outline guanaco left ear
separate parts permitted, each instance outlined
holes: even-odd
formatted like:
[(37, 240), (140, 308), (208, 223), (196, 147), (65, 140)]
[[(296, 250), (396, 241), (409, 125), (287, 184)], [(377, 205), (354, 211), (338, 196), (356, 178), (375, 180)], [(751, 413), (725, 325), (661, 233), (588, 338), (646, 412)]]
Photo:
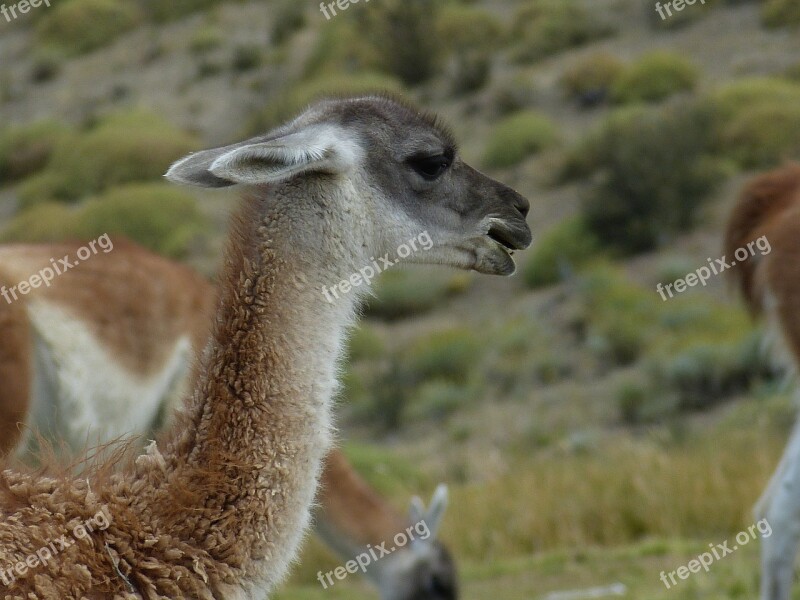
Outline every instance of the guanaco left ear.
[(256, 185), (282, 181), (305, 172), (345, 173), (356, 165), (361, 155), (361, 146), (350, 134), (337, 125), (321, 125), (313, 125), (269, 139), (256, 139), (233, 145), (192, 154), (173, 165), (165, 176), (172, 181), (205, 187), (222, 187), (228, 185), (243, 184)]
[(440, 484), (435, 491), (427, 511), (421, 498), (417, 496), (412, 498), (409, 514), (412, 523), (416, 524), (424, 521), (431, 533), (429, 541), (436, 539), (440, 530), (449, 499), (448, 489), (445, 484)]

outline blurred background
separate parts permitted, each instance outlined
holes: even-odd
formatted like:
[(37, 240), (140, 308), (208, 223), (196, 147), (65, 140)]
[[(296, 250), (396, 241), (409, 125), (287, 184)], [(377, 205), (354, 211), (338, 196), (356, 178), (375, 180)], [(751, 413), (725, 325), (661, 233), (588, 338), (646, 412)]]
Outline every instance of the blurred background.
[[(429, 494), (440, 480), (450, 484), (452, 500), (443, 534), (460, 564), (465, 599), (522, 600), (560, 590), (624, 583), (634, 599), (754, 598), (758, 587), (758, 546), (755, 542), (667, 592), (659, 576), (752, 524), (751, 509), (779, 458), (795, 412), (785, 377), (759, 353), (761, 334), (721, 275), (664, 303), (655, 284), (671, 282), (722, 255), (721, 237), (727, 215), (743, 183), (755, 173), (800, 158), (800, 1), (700, 1), (662, 20), (651, 0), (362, 0), (328, 19), (313, 0), (55, 0), (9, 22), (0, 17), (0, 242), (125, 236), (214, 277), (234, 195), (181, 189), (160, 179), (170, 162), (191, 151), (263, 132), (293, 115), (319, 94), (393, 90), (446, 117), (468, 160), (530, 198), (534, 247), (519, 257), (519, 274), (508, 280), (431, 269), (393, 270), (384, 274), (350, 345), (338, 418), (347, 454), (367, 479), (403, 509), (411, 493)], [(311, 540), (292, 579), (277, 597), (284, 600), (367, 599), (375, 594), (355, 576), (324, 592), (315, 577), (341, 563)]]

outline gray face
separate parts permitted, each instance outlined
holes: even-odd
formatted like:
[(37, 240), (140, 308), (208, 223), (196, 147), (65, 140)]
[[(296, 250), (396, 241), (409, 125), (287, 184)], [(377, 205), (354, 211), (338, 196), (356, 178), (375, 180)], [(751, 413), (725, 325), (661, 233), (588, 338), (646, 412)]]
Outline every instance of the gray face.
[[(526, 248), (531, 242), (531, 232), (525, 220), (529, 209), (528, 200), (510, 188), (484, 175), (463, 162), (451, 135), (437, 120), (393, 99), (381, 97), (325, 101), (315, 106), (299, 119), (297, 124), (334, 123), (351, 132), (364, 151), (362, 172), (372, 188), (381, 191), (388, 212), (396, 213), (396, 221), (409, 237), (428, 230), (435, 244), (433, 249), (410, 256), (409, 262), (438, 263), (494, 274), (508, 275), (514, 272), (513, 250)], [(398, 230), (396, 241), (402, 243), (406, 239)]]
[(457, 575), (454, 561), (444, 546), (438, 542), (434, 542), (425, 546), (419, 555), (414, 558), (412, 564), (404, 565), (403, 570), (403, 577), (393, 578), (392, 585), (382, 591), (382, 600), (457, 600), (459, 596), (457, 582)]
[(321, 101), (291, 122), (267, 135), (229, 146), (195, 153), (173, 165), (167, 175), (173, 181), (208, 187), (221, 187), (235, 184), (284, 186), (301, 194), (327, 187), (326, 192), (352, 194), (363, 202), (374, 226), (372, 251), (392, 251), (410, 239), (427, 233), (433, 246), (404, 258), (406, 262), (442, 264), (492, 274), (510, 275), (515, 269), (511, 251), (529, 246), (532, 237), (525, 220), (529, 209), (528, 201), (510, 188), (476, 171), (462, 161), (452, 137), (435, 119), (399, 101), (384, 96)]

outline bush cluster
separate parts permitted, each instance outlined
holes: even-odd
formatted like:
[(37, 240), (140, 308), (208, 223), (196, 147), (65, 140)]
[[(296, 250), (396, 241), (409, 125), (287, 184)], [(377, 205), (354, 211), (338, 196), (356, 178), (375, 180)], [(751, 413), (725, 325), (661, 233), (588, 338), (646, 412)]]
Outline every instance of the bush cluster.
[(704, 201), (722, 177), (720, 164), (711, 158), (713, 118), (707, 109), (698, 105), (683, 103), (663, 109), (642, 108), (622, 109), (612, 114), (591, 137), (580, 146), (578, 155), (571, 159), (570, 170), (594, 175), (594, 182), (587, 192), (584, 201), (584, 214), (588, 227), (604, 245), (628, 254), (650, 250), (681, 234), (694, 225)]
[(210, 234), (210, 226), (206, 218), (200, 212), (193, 197), (186, 192), (168, 184), (158, 183), (146, 183), (121, 186), (89, 200), (77, 207), (71, 207), (55, 203), (43, 203), (23, 212), (12, 220), (0, 235), (3, 242), (12, 241), (37, 242), (95, 238), (105, 233), (126, 237), (162, 255), (182, 259), (202, 239)]
[[(76, 55), (94, 50), (107, 44), (123, 33), (133, 28), (142, 21), (143, 16), (136, 3), (123, 0), (72, 0), (65, 2), (58, 2), (50, 9), (44, 12), (36, 24), (38, 38), (40, 43), (47, 46), (54, 46), (67, 55)], [(162, 5), (169, 5), (173, 3), (158, 3)]]
[(611, 88), (623, 72), (625, 68), (621, 60), (612, 54), (601, 52), (586, 56), (565, 70), (561, 78), (560, 83), (567, 95), (577, 100), (584, 105), (592, 105), (605, 101), (610, 95)]
[(774, 28), (787, 26), (792, 27), (800, 27), (800, 4), (794, 0), (764, 0), (762, 8), (762, 21), (768, 27)]
[(457, 94), (472, 92), (483, 87), (490, 78), (493, 52), (499, 40), (503, 40), (505, 36), (503, 24), (491, 13), (482, 9), (454, 4), (445, 7), (438, 16), (437, 33), (454, 62), (451, 83), (452, 91)]
[(613, 33), (613, 28), (603, 22), (599, 14), (590, 10), (582, 3), (576, 0), (528, 0), (517, 12), (514, 19), (514, 39), (519, 40), (516, 51), (516, 57), (522, 61), (536, 61), (565, 49), (578, 46)]
[(675, 54), (663, 52), (655, 52), (645, 55), (621, 72), (617, 77), (612, 86), (611, 93), (614, 101), (621, 104), (640, 102), (654, 102), (662, 100), (678, 92), (689, 91), (695, 87), (698, 76), (698, 71), (691, 61)]
[(53, 200), (73, 202), (122, 183), (160, 179), (171, 163), (197, 147), (198, 143), (193, 137), (171, 126), (156, 116), (141, 112), (129, 112), (110, 115), (82, 134), (68, 139), (57, 144), (45, 169), (23, 182), (18, 192), (23, 205), (28, 206), (44, 201)]
[(602, 249), (600, 244), (589, 229), (581, 216), (576, 216), (563, 221), (542, 236), (535, 245), (533, 252), (523, 271), (524, 280), (529, 287), (536, 288), (557, 283), (575, 273), (576, 269), (597, 258)]
[(51, 121), (39, 121), (29, 125), (12, 127), (0, 130), (0, 182), (13, 182), (29, 176), (43, 169), (47, 164), (56, 147), (63, 143), (70, 135), (70, 130), (64, 125)]
[(763, 168), (775, 166), (787, 159), (800, 159), (800, 83), (778, 78), (742, 79), (719, 90), (709, 97), (709, 104), (714, 107), (717, 118), (715, 143), (718, 152), (733, 159), (742, 168)]
[(527, 110), (504, 117), (495, 127), (489, 139), (482, 162), (489, 168), (502, 168), (514, 166), (526, 158), (552, 146), (558, 143), (559, 137), (556, 127), (546, 116), (535, 111)]

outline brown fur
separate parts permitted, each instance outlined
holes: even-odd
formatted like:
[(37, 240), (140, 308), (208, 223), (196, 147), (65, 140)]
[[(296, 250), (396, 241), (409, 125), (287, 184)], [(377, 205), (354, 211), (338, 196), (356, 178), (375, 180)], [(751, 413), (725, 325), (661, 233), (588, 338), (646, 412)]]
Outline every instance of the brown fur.
[[(34, 299), (54, 302), (91, 327), (97, 338), (128, 368), (137, 374), (146, 375), (159, 368), (172, 348), (163, 341), (172, 341), (185, 331), (196, 331), (199, 339), (205, 338), (215, 298), (213, 290), (202, 277), (190, 269), (174, 263), (125, 240), (114, 238), (114, 251), (108, 253), (100, 252), (53, 280), (52, 285), (35, 289), (15, 302), (13, 306), (24, 305)], [(81, 243), (39, 245), (11, 245), (0, 248), (0, 262), (8, 271), (4, 284), (10, 287), (49, 266), (52, 258), (69, 257), (73, 262)], [(128, 282), (124, 287), (117, 284), (120, 280)], [(1, 304), (8, 303), (0, 297)]]
[(762, 236), (767, 236), (772, 251), (767, 255), (740, 262), (728, 272), (754, 314), (759, 314), (766, 308), (765, 304), (770, 297), (776, 304), (775, 310), (786, 339), (796, 360), (800, 362), (800, 322), (797, 318), (797, 308), (800, 304), (800, 266), (796, 257), (800, 255), (800, 164), (791, 164), (756, 177), (746, 185), (730, 218), (724, 242), (726, 256), (731, 257), (737, 248), (743, 247)]
[[(24, 307), (20, 304), (9, 304), (0, 298), (0, 374), (0, 447), (0, 457), (18, 444), (22, 436), (22, 428), (27, 420), (27, 414), (30, 407), (30, 384), (32, 375), (30, 367), (31, 350), (31, 333)], [(4, 285), (9, 279), (0, 272), (0, 285)]]
[[(238, 460), (237, 449), (219, 446), (212, 440), (229, 439), (229, 422), (239, 423), (247, 431), (250, 413), (259, 412), (248, 398), (246, 378), (264, 382), (265, 377), (252, 374), (254, 354), (274, 368), (282, 363), (281, 355), (265, 356), (265, 339), (246, 335), (263, 312), (262, 307), (234, 308), (233, 300), (240, 297), (270, 296), (277, 284), (272, 276), (258, 276), (254, 258), (233, 249), (223, 279), (225, 302), (214, 333), (218, 351), (227, 341), (244, 335), (253, 341), (233, 353), (214, 357), (212, 363), (229, 365), (221, 382), (200, 378), (203, 393), (188, 404), (188, 412), (167, 435), (167, 451), (126, 466), (115, 476), (107, 468), (88, 472), (80, 482), (71, 482), (66, 474), (43, 480), (7, 471), (0, 475), (0, 513), (10, 520), (0, 530), (0, 570), (15, 564), (106, 507), (113, 523), (106, 532), (93, 534), (94, 547), (73, 547), (14, 583), (12, 598), (22, 598), (23, 590), (37, 598), (124, 597), (130, 590), (126, 578), (147, 598), (157, 592), (171, 598), (207, 598), (206, 578), (213, 584), (232, 580), (247, 560), (234, 551), (242, 537), (276, 523), (246, 521), (231, 507), (258, 471)], [(96, 333), (118, 354), (136, 352), (126, 363), (146, 369), (151, 355), (161, 355), (160, 343), (187, 330), (195, 331), (194, 340), (202, 339), (208, 327), (203, 321), (208, 299), (214, 297), (212, 286), (192, 272), (129, 244), (93, 258), (58, 280), (50, 290), (38, 290), (50, 300), (65, 303), (78, 319), (92, 324), (103, 310), (108, 320), (127, 319), (124, 327), (96, 326)], [(363, 544), (384, 539), (405, 527), (405, 522), (360, 479), (337, 450), (329, 458), (322, 501), (325, 520)], [(11, 399), (28, 398), (24, 390), (12, 394), (8, 381), (18, 386), (29, 380), (29, 335), (23, 300), (10, 305), (0, 303), (0, 323), (6, 348), (0, 370), (11, 374), (2, 387), (7, 429), (18, 429), (26, 406), (15, 407)], [(74, 252), (78, 246), (16, 246), (0, 250), (0, 257), (19, 266), (9, 280), (12, 285), (48, 263), (51, 256)], [(202, 398), (221, 397), (222, 413), (212, 418)], [(250, 237), (254, 215), (241, 219), (238, 236)], [(216, 533), (220, 519), (237, 530), (221, 538)], [(272, 409), (267, 415), (250, 415), (255, 421), (268, 416), (272, 427), (283, 419)], [(274, 456), (292, 455), (290, 442)], [(129, 282), (123, 289), (112, 284), (121, 280)], [(143, 341), (133, 341), (137, 333), (145, 333)], [(252, 444), (252, 435), (239, 443)]]
[[(198, 351), (205, 345), (216, 292), (211, 284), (185, 267), (152, 254), (134, 244), (115, 240), (114, 250), (108, 254), (101, 253), (66, 275), (54, 280), (51, 288), (39, 288), (12, 304), (0, 300), (0, 455), (9, 453), (20, 440), (20, 429), (26, 424), (31, 373), (30, 354), (31, 333), (25, 304), (36, 297), (57, 303), (91, 328), (117, 360), (128, 366), (143, 369), (156, 368), (155, 358), (165, 355), (177, 337), (190, 334)], [(318, 518), (339, 534), (363, 546), (387, 540), (407, 526), (406, 519), (362, 479), (339, 450), (335, 449), (328, 456), (322, 480)], [(50, 258), (74, 255), (81, 244), (18, 245), (0, 247), (0, 265), (13, 266), (13, 276), (3, 278), (0, 284), (10, 287), (50, 263)]]
[[(245, 204), (244, 217), (240, 220), (223, 279), (221, 310), (213, 330), (213, 350), (204, 364), (185, 414), (167, 436), (163, 456), (156, 450), (126, 466), (117, 475), (101, 477), (94, 474), (79, 480), (38, 478), (7, 470), (0, 475), (0, 554), (6, 564), (18, 562), (105, 507), (112, 520), (110, 528), (92, 536), (93, 544), (70, 546), (51, 563), (18, 580), (6, 591), (13, 598), (126, 598), (134, 589), (145, 598), (213, 598), (245, 576), (254, 561), (270, 556), (282, 539), (265, 538), (263, 531), (284, 531), (286, 515), (270, 506), (297, 495), (291, 473), (309, 466), (295, 464), (294, 457), (308, 455), (301, 447), (315, 442), (309, 438), (292, 436), (309, 417), (302, 404), (292, 405), (288, 381), (268, 377), (287, 365), (280, 334), (267, 335), (264, 306), (255, 297), (268, 301), (283, 292), (277, 276), (288, 269), (269, 248), (261, 247), (253, 230), (258, 219), (252, 200)], [(277, 465), (264, 483), (261, 464)], [(255, 400), (256, 395), (269, 399), (266, 404)]]
[(406, 519), (399, 514), (360, 477), (341, 452), (336, 451), (328, 455), (320, 486), (319, 498), (320, 504), (320, 516), (339, 534), (347, 539), (357, 541), (361, 546), (376, 545), (393, 538), (396, 533), (404, 531), (408, 524)]

